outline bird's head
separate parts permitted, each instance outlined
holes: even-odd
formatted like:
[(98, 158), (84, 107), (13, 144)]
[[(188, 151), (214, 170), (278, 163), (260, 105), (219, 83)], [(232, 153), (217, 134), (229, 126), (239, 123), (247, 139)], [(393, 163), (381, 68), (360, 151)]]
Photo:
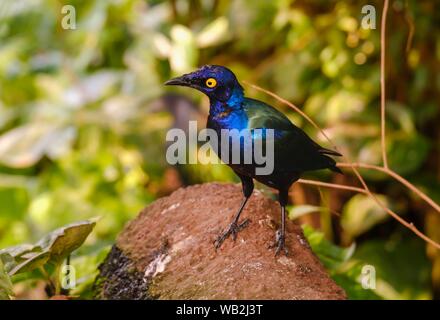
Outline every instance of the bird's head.
[(224, 102), (228, 101), (234, 94), (243, 94), (243, 89), (232, 71), (225, 67), (216, 65), (206, 65), (195, 71), (166, 81), (164, 85), (175, 85), (191, 87), (202, 92), (212, 99)]

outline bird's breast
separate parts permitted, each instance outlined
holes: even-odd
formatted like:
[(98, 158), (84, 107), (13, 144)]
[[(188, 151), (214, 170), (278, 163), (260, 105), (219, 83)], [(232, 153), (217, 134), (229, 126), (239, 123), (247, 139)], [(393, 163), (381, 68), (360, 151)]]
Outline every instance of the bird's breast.
[(240, 109), (236, 109), (226, 106), (221, 108), (213, 110), (211, 108), (210, 114), (208, 120), (208, 127), (216, 130), (220, 130), (224, 129), (229, 130), (235, 129), (238, 130), (242, 130), (247, 128), (248, 120), (246, 115), (244, 111)]

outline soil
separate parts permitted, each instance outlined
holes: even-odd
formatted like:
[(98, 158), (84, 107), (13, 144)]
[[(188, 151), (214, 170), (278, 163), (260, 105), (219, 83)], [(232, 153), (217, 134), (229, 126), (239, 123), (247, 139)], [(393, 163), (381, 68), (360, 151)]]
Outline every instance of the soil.
[(346, 299), (345, 292), (330, 278), (318, 259), (313, 253), (303, 235), (301, 227), (290, 221), (287, 222), (287, 234), (286, 241), (290, 256), (281, 255), (275, 258), (274, 249), (268, 248), (274, 241), (280, 214), (279, 204), (255, 190), (240, 219), (250, 218), (251, 223), (239, 233), (235, 242), (230, 238), (225, 241), (220, 249), (215, 250), (213, 242), (221, 231), (229, 224), (242, 200), (241, 186), (230, 184), (209, 183), (180, 189), (169, 196), (159, 199), (143, 210), (138, 217), (129, 223), (118, 237), (116, 244), (106, 260), (100, 268), (101, 272), (96, 281), (96, 298), (111, 299)]

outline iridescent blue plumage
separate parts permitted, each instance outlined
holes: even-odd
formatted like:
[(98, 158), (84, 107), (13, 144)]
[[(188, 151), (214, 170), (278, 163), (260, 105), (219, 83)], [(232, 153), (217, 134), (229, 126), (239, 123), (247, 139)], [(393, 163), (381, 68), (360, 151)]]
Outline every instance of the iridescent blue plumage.
[[(187, 86), (198, 90), (206, 94), (210, 100), (210, 112), (208, 118), (207, 127), (216, 130), (221, 139), (221, 129), (253, 130), (258, 129), (264, 130), (272, 129), (274, 133), (274, 171), (268, 175), (260, 175), (256, 174), (257, 163), (238, 163), (229, 165), (240, 178), (242, 182), (244, 199), (238, 211), (229, 227), (216, 241), (216, 248), (220, 247), (224, 240), (231, 235), (235, 239), (237, 232), (247, 225), (248, 220), (238, 225), (239, 216), (254, 188), (253, 179), (261, 182), (278, 190), (282, 216), (281, 227), (276, 236), (276, 253), (283, 249), (287, 255), (285, 244), (285, 207), (287, 203), (289, 187), (297, 180), (303, 172), (327, 168), (336, 172), (341, 172), (336, 166), (336, 162), (327, 155), (340, 156), (338, 152), (321, 147), (296, 126), (283, 114), (274, 108), (260, 101), (245, 97), (243, 89), (232, 71), (222, 66), (210, 65), (203, 67), (196, 71), (168, 81), (166, 85), (174, 85)], [(266, 133), (251, 136), (254, 143), (263, 138)]]

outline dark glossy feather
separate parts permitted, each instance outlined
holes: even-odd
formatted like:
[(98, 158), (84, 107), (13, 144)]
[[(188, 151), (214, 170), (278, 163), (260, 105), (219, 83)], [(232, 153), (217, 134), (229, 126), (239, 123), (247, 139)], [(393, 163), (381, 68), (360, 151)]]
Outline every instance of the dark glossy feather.
[(243, 108), (248, 118), (248, 129), (255, 129), (261, 128), (270, 129), (274, 129), (277, 135), (275, 142), (275, 168), (280, 171), (296, 171), (300, 172), (328, 168), (333, 171), (341, 172), (335, 165), (335, 160), (326, 155), (341, 156), (338, 152), (328, 149), (322, 147), (305, 134), (301, 129), (297, 127), (282, 113), (269, 105), (255, 99), (245, 98), (243, 102)]

